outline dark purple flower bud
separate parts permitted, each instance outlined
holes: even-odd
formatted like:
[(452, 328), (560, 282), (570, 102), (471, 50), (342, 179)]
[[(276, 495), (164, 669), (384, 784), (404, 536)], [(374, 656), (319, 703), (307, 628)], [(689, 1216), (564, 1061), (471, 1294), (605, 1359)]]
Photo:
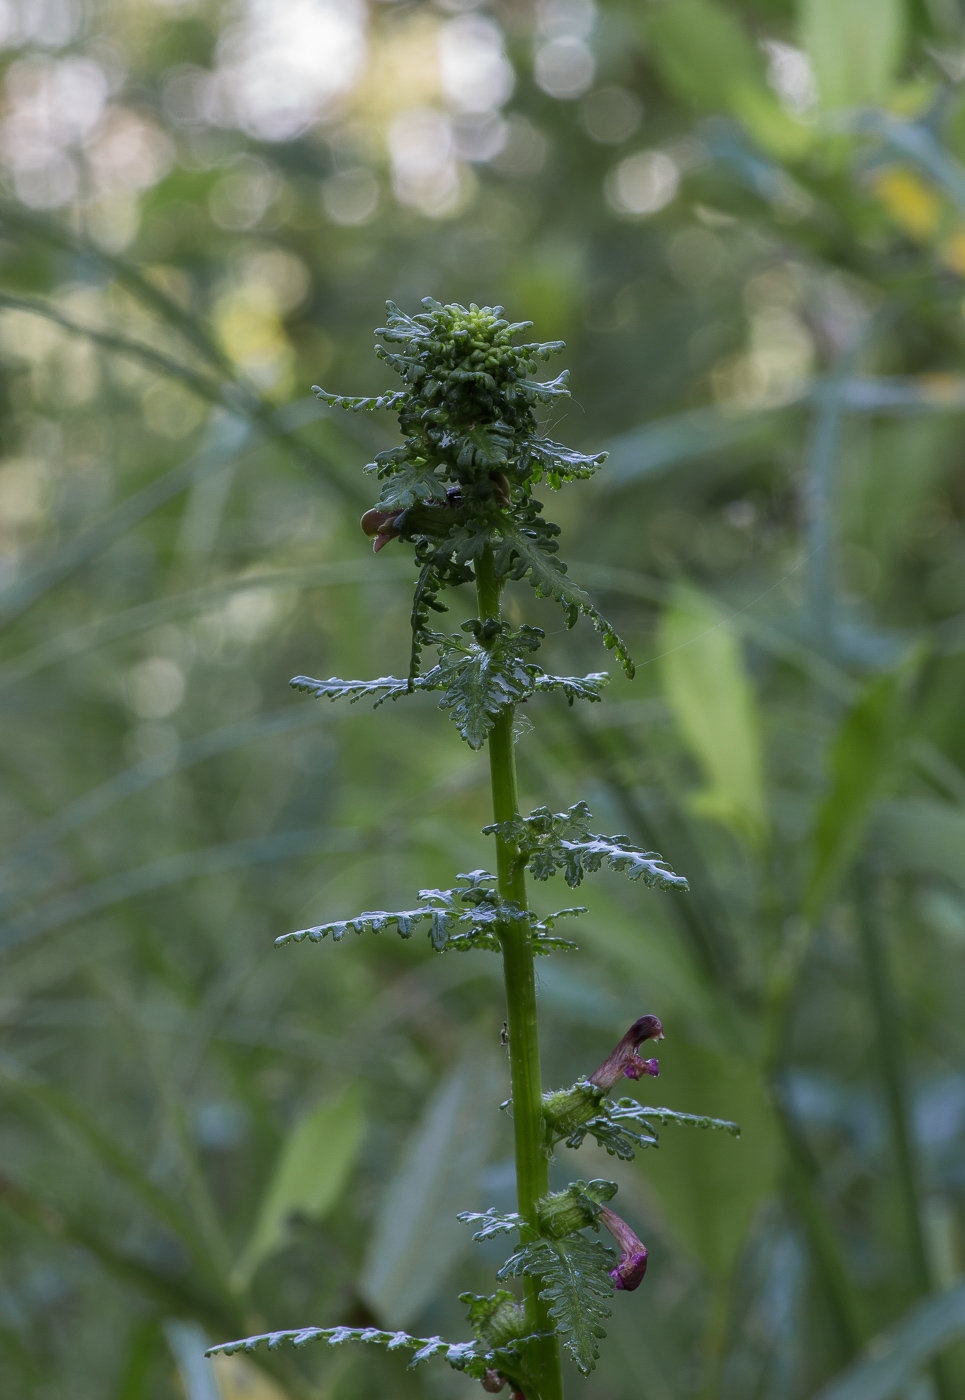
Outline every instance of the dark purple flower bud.
[(657, 1059), (644, 1060), (636, 1054), (636, 1047), (648, 1039), (664, 1039), (663, 1028), (659, 1018), (653, 1015), (645, 1015), (636, 1021), (609, 1056), (589, 1078), (589, 1082), (607, 1092), (623, 1077), (636, 1080), (647, 1074), (655, 1077), (660, 1073)]
[(617, 1266), (609, 1272), (616, 1290), (633, 1291), (639, 1286), (646, 1272), (648, 1256), (648, 1251), (626, 1222), (606, 1206), (601, 1206), (599, 1218), (613, 1236), (622, 1251)]

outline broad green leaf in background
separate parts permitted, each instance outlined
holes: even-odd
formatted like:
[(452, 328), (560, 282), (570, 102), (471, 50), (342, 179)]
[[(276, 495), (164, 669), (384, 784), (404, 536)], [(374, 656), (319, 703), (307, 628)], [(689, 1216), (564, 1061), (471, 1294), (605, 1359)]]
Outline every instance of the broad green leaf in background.
[(416, 1318), (433, 1297), (459, 1255), (468, 1247), (470, 1235), (456, 1217), (458, 1211), (475, 1208), (479, 1173), (486, 1164), (499, 1123), (498, 1104), (505, 1077), (495, 1053), (485, 1049), (474, 1039), (437, 1089), (410, 1138), (400, 1165), (387, 1187), (373, 1228), (359, 1289), (380, 1320), (390, 1327), (404, 1327)]
[(871, 1354), (858, 1362), (820, 1391), (814, 1400), (896, 1400), (903, 1397), (922, 1369), (954, 1339), (965, 1335), (965, 1283), (926, 1300), (909, 1311), (897, 1325), (875, 1340), (869, 1350)]
[(757, 1208), (775, 1187), (781, 1153), (759, 1073), (729, 1050), (719, 1050), (679, 1036), (660, 1056), (661, 1101), (690, 1112), (703, 1113), (709, 1109), (741, 1124), (741, 1139), (725, 1138), (724, 1134), (665, 1126), (659, 1132), (660, 1149), (640, 1154), (638, 1168), (654, 1187), (671, 1230), (714, 1279), (722, 1279), (736, 1261)]
[(768, 821), (764, 783), (761, 728), (756, 699), (742, 661), (739, 638), (711, 601), (691, 590), (678, 589), (663, 617), (658, 638), (659, 667), (664, 694), (682, 737), (703, 771), (707, 787), (692, 798), (693, 807), (702, 815), (729, 826), (752, 845), (760, 844), (767, 832)]
[(812, 864), (804, 901), (805, 915), (815, 923), (857, 852), (875, 799), (885, 781), (896, 743), (902, 691), (897, 674), (875, 680), (844, 717), (832, 745), (830, 757), (830, 785), (818, 808), (812, 834)]
[(290, 1217), (297, 1213), (313, 1220), (320, 1220), (339, 1201), (365, 1132), (365, 1113), (357, 1087), (351, 1084), (346, 1090), (309, 1110), (297, 1121), (280, 1150), (277, 1162), (262, 1199), (251, 1235), (237, 1266), (237, 1276), (245, 1283), (267, 1257), (287, 1242)]
[(904, 0), (799, 0), (798, 10), (801, 37), (814, 69), (822, 105), (826, 108), (853, 107), (882, 100), (886, 96), (903, 56), (906, 39), (906, 17)]
[(662, 78), (674, 93), (704, 110), (726, 110), (738, 118), (762, 145), (776, 155), (799, 155), (811, 141), (810, 129), (787, 114), (766, 82), (764, 57), (733, 14), (712, 0), (668, 0), (664, 4), (648, 6), (643, 23), (649, 47)]
[(926, 798), (914, 798), (884, 803), (875, 826), (893, 867), (911, 873), (921, 873), (940, 876), (965, 888), (965, 811), (960, 807)]

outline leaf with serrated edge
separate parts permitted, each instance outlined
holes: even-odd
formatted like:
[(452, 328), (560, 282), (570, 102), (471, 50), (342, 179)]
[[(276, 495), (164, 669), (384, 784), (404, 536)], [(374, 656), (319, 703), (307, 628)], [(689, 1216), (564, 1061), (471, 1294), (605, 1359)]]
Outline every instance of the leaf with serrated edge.
[(538, 1277), (540, 1297), (547, 1303), (561, 1340), (573, 1356), (580, 1371), (585, 1375), (593, 1369), (599, 1356), (598, 1341), (606, 1335), (603, 1323), (611, 1314), (606, 1302), (613, 1295), (614, 1287), (609, 1271), (613, 1264), (613, 1253), (599, 1241), (577, 1234), (558, 1241), (540, 1240), (524, 1245), (511, 1256), (497, 1273), (499, 1279), (522, 1274)]

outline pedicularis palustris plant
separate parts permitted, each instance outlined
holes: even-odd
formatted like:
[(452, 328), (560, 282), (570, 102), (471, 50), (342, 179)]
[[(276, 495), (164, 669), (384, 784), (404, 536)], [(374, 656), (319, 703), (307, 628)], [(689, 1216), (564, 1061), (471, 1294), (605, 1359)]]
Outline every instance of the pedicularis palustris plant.
[[(518, 1210), (462, 1215), (479, 1241), (507, 1232), (518, 1241), (496, 1278), (521, 1280), (520, 1296), (503, 1288), (489, 1297), (464, 1294), (473, 1341), (450, 1342), (372, 1328), (302, 1328), (229, 1343), (214, 1350), (353, 1340), (413, 1351), (411, 1365), (438, 1355), (494, 1393), (508, 1384), (517, 1400), (561, 1400), (561, 1344), (585, 1375), (595, 1364), (614, 1292), (636, 1290), (646, 1271), (647, 1249), (609, 1205), (617, 1187), (607, 1180), (574, 1181), (564, 1191), (548, 1192), (548, 1164), (557, 1143), (577, 1148), (588, 1136), (619, 1159), (656, 1144), (655, 1122), (680, 1122), (737, 1131), (735, 1125), (609, 1097), (617, 1083), (657, 1074), (657, 1062), (636, 1053), (643, 1042), (664, 1037), (658, 1016), (642, 1015), (599, 1068), (569, 1088), (542, 1092), (533, 956), (575, 946), (553, 932), (556, 920), (581, 908), (538, 918), (527, 906), (526, 873), (543, 882), (560, 870), (572, 888), (603, 864), (656, 888), (680, 893), (688, 886), (657, 854), (637, 847), (622, 835), (598, 836), (584, 802), (558, 814), (541, 807), (524, 818), (518, 811), (514, 748), (514, 708), (540, 692), (560, 691), (570, 700), (597, 701), (608, 678), (603, 672), (579, 677), (549, 675), (532, 659), (545, 634), (534, 626), (513, 627), (501, 615), (501, 594), (508, 580), (524, 580), (562, 607), (568, 627), (587, 615), (631, 676), (634, 669), (625, 645), (557, 558), (558, 527), (546, 521), (532, 492), (594, 475), (606, 454), (584, 455), (543, 435), (537, 411), (568, 395), (567, 374), (543, 383), (532, 376), (563, 343), (517, 344), (530, 323), (508, 324), (498, 308), (444, 306), (427, 298), (424, 313), (410, 317), (389, 302), (387, 326), (377, 333), (396, 350), (377, 347), (376, 354), (400, 374), (404, 388), (375, 398), (346, 398), (315, 389), (326, 403), (353, 410), (396, 409), (405, 441), (365, 468), (382, 482), (380, 500), (361, 520), (377, 551), (394, 539), (413, 546), (419, 570), (413, 598), (411, 662), (408, 677), (359, 681), (294, 679), (294, 687), (331, 699), (373, 697), (376, 704), (417, 691), (434, 690), (470, 748), (489, 747), (494, 822), (483, 831), (494, 838), (496, 875), (474, 869), (449, 890), (421, 890), (416, 908), (368, 913), (286, 935), (279, 943), (395, 928), (404, 939), (424, 922), (436, 952), (484, 948), (502, 954), (506, 994)], [(447, 611), (439, 596), (446, 588), (474, 582), (479, 612), (452, 635), (430, 629), (430, 613)], [(431, 646), (438, 660), (425, 670), (422, 653)], [(616, 1252), (601, 1241), (601, 1226), (615, 1240)]]

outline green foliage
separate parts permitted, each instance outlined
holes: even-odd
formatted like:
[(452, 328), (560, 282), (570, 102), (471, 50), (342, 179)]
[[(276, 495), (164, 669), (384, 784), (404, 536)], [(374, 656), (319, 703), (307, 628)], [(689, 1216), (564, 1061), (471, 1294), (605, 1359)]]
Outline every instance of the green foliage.
[[(455, 648), (452, 639), (444, 643), (426, 628), (427, 609), (442, 609), (437, 593), (470, 578), (466, 566), (490, 547), (494, 552), (497, 579), (528, 580), (540, 597), (552, 597), (563, 607), (568, 627), (585, 613), (631, 676), (634, 668), (625, 644), (583, 590), (566, 577), (566, 566), (556, 557), (559, 528), (543, 519), (531, 488), (543, 481), (558, 490), (565, 482), (593, 476), (607, 454), (586, 455), (540, 434), (534, 409), (569, 396), (567, 371), (548, 383), (525, 378), (564, 346), (561, 342), (515, 344), (517, 335), (532, 323), (507, 323), (500, 307), (445, 305), (426, 297), (423, 313), (410, 317), (389, 301), (387, 325), (376, 333), (404, 349), (399, 354), (377, 346), (376, 354), (405, 380), (407, 388), (395, 395), (353, 400), (315, 390), (329, 404), (357, 409), (392, 406), (397, 409), (405, 445), (380, 453), (368, 469), (384, 481), (377, 509), (397, 513), (387, 526), (389, 533), (414, 543), (421, 568), (412, 610), (413, 644), (410, 686), (414, 684), (422, 648), (431, 640), (443, 647), (443, 667)], [(462, 735), (473, 747), (481, 746), (499, 695), (523, 694), (526, 684), (519, 648), (536, 642), (536, 629), (526, 629), (526, 639), (507, 649), (501, 632), (477, 636), (478, 649), (461, 656), (457, 698), (449, 705)]]
[(308, 928), (277, 937), (276, 946), (308, 939), (316, 943), (331, 935), (334, 943), (341, 941), (347, 933), (378, 932), (394, 927), (402, 938), (409, 938), (420, 922), (429, 921), (428, 935), (435, 951), (485, 949), (499, 952), (498, 932), (504, 925), (522, 922), (528, 924), (534, 953), (542, 953), (571, 948), (575, 945), (551, 933), (557, 919), (586, 912), (584, 907), (570, 907), (541, 918), (513, 903), (502, 900), (490, 884), (496, 878), (482, 869), (458, 876), (466, 884), (448, 890), (428, 889), (419, 891), (419, 897), (428, 902), (414, 909), (396, 912), (369, 911), (350, 918)]
[[(398, 1323), (417, 1337), (482, 1338), (435, 1263), (484, 1296), (496, 1286), (454, 1213), (489, 1202), (508, 1169), (513, 1118), (490, 1111), (508, 1092), (492, 959), (429, 959), (427, 946), (366, 937), (338, 955), (268, 952), (266, 940), (318, 913), (433, 905), (405, 895), (491, 861), (480, 845), (485, 764), (427, 704), (318, 708), (284, 695), (288, 674), (375, 678), (371, 702), (419, 689), (450, 589), (470, 589), (486, 543), (574, 614), (592, 595), (636, 657), (657, 658), (672, 620), (682, 648), (586, 711), (531, 703), (513, 737), (524, 810), (588, 795), (599, 822), (688, 874), (693, 893), (673, 901), (623, 882), (594, 889), (580, 954), (540, 967), (539, 1016), (553, 1054), (602, 1056), (619, 1026), (651, 1006), (667, 1025), (659, 1098), (740, 1121), (744, 1134), (684, 1133), (582, 1103), (603, 1131), (660, 1132), (660, 1151), (620, 1166), (622, 1192), (661, 1240), (640, 1293), (613, 1297), (612, 1340), (591, 1383), (601, 1395), (816, 1396), (831, 1387), (965, 1395), (961, 1324), (943, 1291), (961, 1274), (961, 1004), (965, 924), (961, 430), (965, 352), (960, 8), (949, 2), (598, 0), (584, 41), (596, 65), (591, 87), (574, 99), (549, 92), (557, 10), (487, 6), (486, 31), (507, 100), (477, 120), (444, 75), (465, 18), (427, 1), (366, 8), (366, 30), (311, 113), (285, 78), (284, 6), (145, 5), (128, 24), (106, 0), (29, 6), (5, 29), (3, 291), (0, 300), (0, 580), (4, 1093), (0, 1393), (28, 1400), (163, 1400), (179, 1386), (164, 1338), (181, 1337), (184, 1376), (201, 1376), (200, 1343), (307, 1319), (360, 1326), (350, 1277), (384, 1332), (407, 1297), (428, 1316)], [(412, 312), (424, 282), (441, 303), (504, 302), (534, 317), (545, 342), (563, 335), (577, 403), (555, 385), (533, 390), (531, 429), (498, 411), (456, 423), (470, 503), (437, 454), (409, 449), (387, 413), (343, 411), (309, 395), (317, 379), (399, 411), (413, 386), (370, 358), (369, 311), (387, 293)], [(294, 1124), (350, 1077), (365, 1093), (372, 1129), (336, 1207), (292, 1230), (246, 1281), (235, 1275)], [(218, 1378), (224, 1389), (286, 1396), (391, 1394), (403, 1350), (260, 1346)], [(466, 1052), (478, 1057), (475, 1122), (444, 1137), (452, 1161), (485, 1136), (485, 1159), (459, 1182), (425, 1171), (427, 1190), (388, 1223), (388, 1194)], [(884, 1097), (877, 1024), (855, 931), (871, 917), (893, 959), (906, 1110)], [(563, 635), (531, 588), (508, 584), (511, 627), (540, 622), (575, 672), (593, 666), (589, 628)], [(546, 1337), (501, 1360), (509, 1389), (535, 1396)], [(413, 174), (413, 108), (449, 154), (429, 185)], [(871, 699), (917, 645), (928, 658), (892, 715)], [(356, 518), (381, 493), (391, 544), (365, 562)], [(934, 1272), (922, 1304), (904, 1240), (917, 1212)], [(901, 1190), (893, 1147), (904, 1125), (920, 1186)], [(711, 636), (683, 623), (679, 586), (698, 591)], [(546, 513), (531, 498), (593, 473)], [(421, 67), (439, 47), (443, 82), (423, 91)], [(421, 1369), (402, 1382), (414, 1398), (435, 1390)], [(418, 1203), (435, 1193), (449, 1233)], [(338, 6), (345, 35), (366, 7)], [(415, 666), (404, 681), (410, 612)]]
[(579, 1081), (568, 1090), (552, 1091), (544, 1095), (543, 1108), (549, 1146), (561, 1141), (571, 1148), (579, 1148), (588, 1134), (610, 1154), (627, 1161), (632, 1160), (637, 1150), (658, 1146), (658, 1137), (652, 1121), (718, 1129), (736, 1137), (740, 1137), (740, 1127), (733, 1122), (661, 1108), (646, 1107), (628, 1097), (613, 1101), (606, 1098), (604, 1091), (588, 1081)]
[(375, 697), (374, 708), (414, 691), (443, 690), (440, 708), (448, 710), (460, 734), (473, 750), (483, 746), (495, 719), (508, 705), (521, 703), (538, 693), (561, 691), (571, 705), (576, 699), (598, 701), (609, 678), (605, 673), (593, 673), (584, 677), (553, 676), (523, 657), (540, 646), (543, 630), (525, 625), (514, 632), (506, 622), (470, 620), (462, 625), (470, 639), (422, 631), (420, 643), (437, 646), (440, 662), (426, 673), (403, 680), (387, 677), (371, 681), (316, 680), (298, 675), (290, 683), (293, 688), (332, 700), (349, 697), (352, 704), (359, 699)]
[(579, 802), (565, 812), (553, 813), (546, 807), (534, 809), (528, 818), (518, 816), (506, 822), (493, 824), (483, 829), (485, 834), (493, 834), (516, 849), (518, 860), (539, 880), (545, 880), (561, 869), (568, 886), (577, 887), (587, 873), (595, 872), (604, 864), (634, 880), (642, 878), (645, 884), (665, 890), (687, 890), (687, 880), (666, 868), (666, 862), (656, 852), (644, 850), (622, 835), (607, 837), (590, 834), (592, 815), (585, 802)]
[(512, 1362), (524, 1345), (536, 1338), (528, 1337), (491, 1351), (479, 1351), (474, 1343), (449, 1343), (438, 1337), (418, 1338), (401, 1331), (391, 1332), (372, 1327), (360, 1328), (345, 1327), (327, 1328), (310, 1327), (269, 1332), (214, 1346), (208, 1349), (206, 1355), (252, 1353), (263, 1343), (272, 1351), (287, 1343), (297, 1348), (318, 1340), (334, 1347), (347, 1342), (362, 1342), (385, 1347), (389, 1351), (410, 1351), (414, 1353), (408, 1364), (411, 1369), (434, 1357), (441, 1357), (455, 1370), (480, 1380), (487, 1370)]
[(901, 62), (907, 38), (906, 7), (902, 0), (800, 0), (799, 9), (801, 35), (813, 65), (822, 106), (833, 110), (886, 100)]
[(337, 1095), (316, 1105), (302, 1116), (285, 1139), (260, 1204), (253, 1229), (235, 1271), (240, 1280), (247, 1282), (261, 1263), (286, 1242), (291, 1217), (297, 1213), (311, 1220), (322, 1220), (340, 1199), (357, 1156), (365, 1129), (366, 1121), (357, 1086), (351, 1084)]
[(817, 921), (842, 875), (854, 859), (875, 799), (888, 775), (900, 729), (903, 689), (900, 676), (890, 674), (871, 683), (865, 692), (844, 715), (830, 753), (830, 785), (817, 810), (813, 827), (811, 867), (805, 897), (805, 908), (809, 918)]
[(761, 845), (768, 828), (760, 719), (753, 690), (742, 661), (739, 640), (717, 606), (690, 590), (678, 589), (669, 608), (664, 613), (658, 635), (658, 658), (663, 692), (684, 740), (698, 762), (708, 785), (690, 798), (695, 812), (730, 827), (752, 845)]
[(529, 1276), (538, 1279), (540, 1296), (546, 1302), (564, 1346), (568, 1349), (582, 1374), (589, 1374), (599, 1357), (599, 1341), (607, 1336), (603, 1324), (612, 1314), (606, 1302), (613, 1296), (613, 1284), (609, 1271), (613, 1263), (613, 1252), (600, 1242), (577, 1234), (560, 1240), (538, 1240), (523, 1246), (510, 1257), (497, 1273), (498, 1278)]
[(434, 1090), (403, 1145), (397, 1161), (382, 1170), (378, 1203), (358, 1280), (358, 1291), (372, 1313), (387, 1325), (406, 1328), (420, 1315), (445, 1283), (467, 1249), (467, 1240), (456, 1213), (476, 1195), (476, 1182), (497, 1145), (499, 1124), (492, 1107), (502, 1083), (500, 1056), (496, 1047), (476, 1035), (469, 1035), (458, 1058)]

